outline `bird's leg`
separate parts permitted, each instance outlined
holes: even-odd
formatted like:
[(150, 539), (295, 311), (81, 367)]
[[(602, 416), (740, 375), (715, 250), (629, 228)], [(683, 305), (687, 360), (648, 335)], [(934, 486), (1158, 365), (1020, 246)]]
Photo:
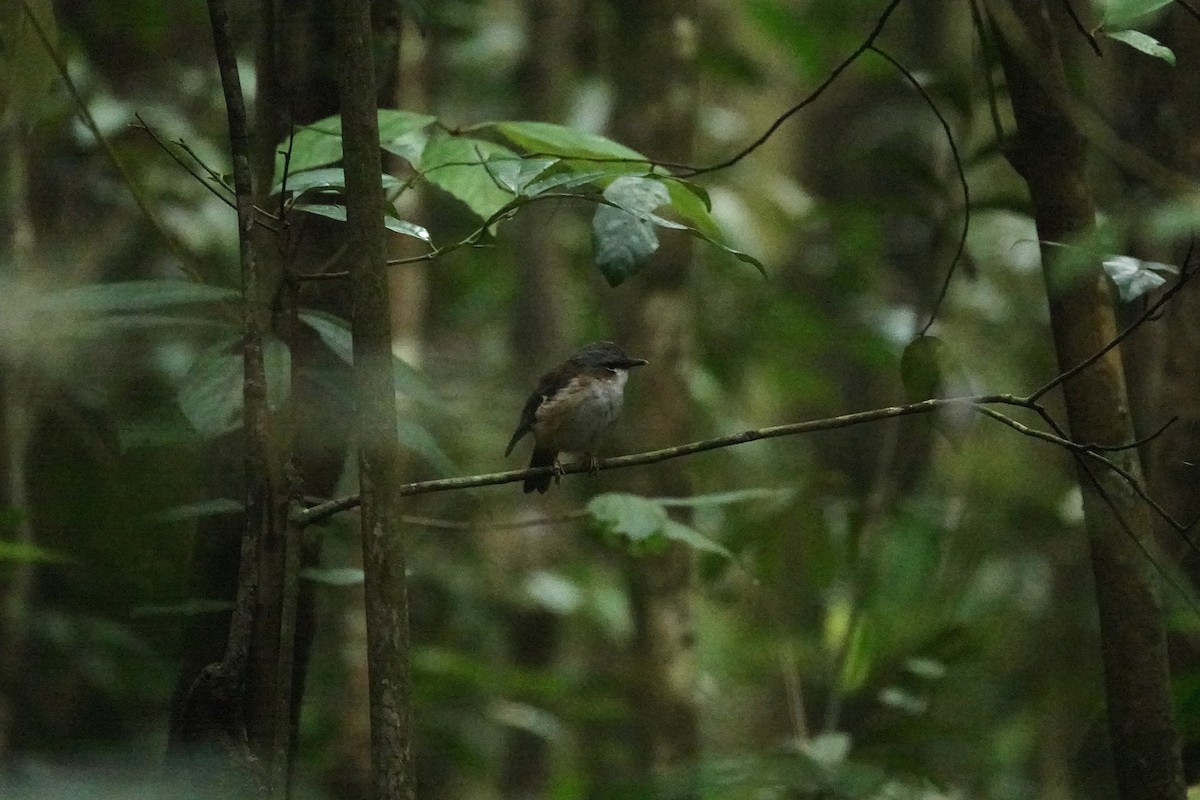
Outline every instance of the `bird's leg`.
[(591, 477), (595, 477), (599, 472), (599, 467), (600, 459), (593, 453), (585, 453), (585, 463), (587, 464), (588, 472)]
[(561, 483), (561, 479), (565, 473), (562, 463), (558, 456), (556, 455), (553, 462), (553, 473), (555, 484), (558, 485)]

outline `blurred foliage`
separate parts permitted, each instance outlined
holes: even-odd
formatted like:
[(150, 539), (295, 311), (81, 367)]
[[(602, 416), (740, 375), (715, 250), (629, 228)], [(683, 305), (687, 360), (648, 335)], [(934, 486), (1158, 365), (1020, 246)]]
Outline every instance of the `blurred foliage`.
[[(1068, 457), (985, 420), (953, 420), (954, 437), (933, 436), (920, 419), (758, 442), (676, 461), (696, 493), (692, 499), (633, 497), (624, 472), (568, 477), (555, 492), (566, 521), (530, 508), (512, 486), (413, 498), (411, 563), (421, 768), (430, 796), (494, 797), (506, 739), (523, 730), (550, 748), (549, 798), (647, 796), (619, 782), (631, 748), (630, 607), (620, 565), (671, 540), (696, 546), (700, 708), (706, 758), (692, 773), (668, 777), (714, 798), (1105, 797), (1108, 770), (1090, 576)], [(519, 284), (515, 227), (491, 224), (548, 192), (589, 196), (557, 203), (544, 235), (567, 256), (560, 301), (573, 341), (622, 336), (609, 320), (638, 301), (662, 228), (685, 226), (717, 247), (699, 247), (689, 289), (697, 343), (684, 375), (696, 438), (896, 403), (941, 392), (1029, 391), (1054, 375), (1033, 223), (995, 137), (966, 5), (908, 2), (888, 25), (886, 48), (918, 78), (954, 131), (974, 198), (966, 249), (930, 337), (912, 349), (950, 264), (966, 210), (939, 121), (908, 83), (880, 58), (863, 57), (824, 96), (738, 165), (685, 183), (655, 169), (593, 159), (639, 157), (601, 135), (611, 101), (603, 3), (579, 3), (577, 63), (565, 119), (520, 122), (520, 59), (530, 48), (519, 3), (508, 0), (405, 2), (426, 33), (438, 83), (428, 111), (383, 111), (380, 144), (409, 165), (386, 185), (394, 201), (416, 173), (435, 188), (420, 219), (393, 205), (391, 229), (422, 246), (441, 247), (488, 227), (472, 245), (449, 249), (424, 268), (429, 284), (418, 358), (396, 358), (413, 478), (494, 471), (532, 376), (514, 374), (509, 342)], [(191, 263), (181, 266), (139, 212), (58, 84), (42, 95), (43, 63), (7, 91), (5, 173), (4, 228), (33, 242), (0, 252), (0, 352), (5, 368), (7, 448), (19, 409), (28, 427), (24, 502), (0, 509), (0, 587), (28, 567), (34, 580), (18, 685), (11, 686), (3, 797), (122, 797), (158, 756), (188, 622), (228, 607), (189, 588), (190, 541), (197, 519), (235, 511), (240, 494), (212, 497), (210, 473), (238, 474), (236, 449), (210, 439), (238, 427), (236, 260), (235, 217), (211, 188), (189, 176), (134, 123), (136, 113), (166, 142), (182, 141), (217, 177), (228, 172), (222, 102), (200, 6), (60, 2), (57, 37), (85, 100), (164, 227), (184, 243)], [(749, 142), (860, 44), (884, 4), (867, 0), (703, 2), (697, 165), (717, 163)], [(305, 574), (321, 607), (300, 743), (302, 795), (338, 797), (336, 775), (360, 756), (343, 715), (357, 653), (341, 651), (359, 580), (352, 525), (341, 519), (320, 527), (324, 561)], [(339, 220), (336, 118), (301, 127), (290, 144), (289, 186), (297, 209)], [(1121, 255), (1137, 240), (1167, 248), (1195, 230), (1194, 197), (1135, 208), (1118, 191), (1100, 199), (1117, 221), (1106, 241), (1068, 244)], [(516, 664), (509, 626), (523, 613), (562, 633), (549, 666)], [(307, 309), (299, 319), (337, 360), (350, 361), (349, 332), (339, 316)], [(1109, 274), (1131, 301), (1169, 270), (1139, 258)], [(498, 525), (515, 520), (555, 549), (549, 563), (529, 563), (522, 540)], [(1197, 675), (1181, 675), (1178, 700), (1189, 732), (1200, 716)], [(25, 29), (0, 25), (3, 58), (30, 50)], [(1195, 629), (1194, 599), (1167, 592), (1180, 629)], [(286, 388), (290, 354), (276, 342), (270, 372)], [(629, 385), (630, 410), (654, 413), (636, 378)], [(1115, 92), (1129, 89), (1119, 63), (1101, 71)], [(333, 370), (310, 377), (345, 400)], [(21, 520), (33, 527), (34, 543), (9, 541)], [(237, 8), (250, 58), (250, 7)], [(684, 502), (693, 514), (685, 526), (667, 512)], [(630, 452), (677, 442), (621, 443)]]

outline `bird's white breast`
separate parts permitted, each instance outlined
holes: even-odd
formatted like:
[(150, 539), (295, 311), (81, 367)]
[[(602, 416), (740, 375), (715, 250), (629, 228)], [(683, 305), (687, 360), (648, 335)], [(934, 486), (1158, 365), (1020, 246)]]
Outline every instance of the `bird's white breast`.
[(573, 453), (595, 453), (601, 440), (617, 420), (622, 406), (624, 389), (628, 376), (627, 369), (611, 369), (616, 377), (599, 381), (574, 378), (553, 397), (545, 400), (536, 412), (535, 433), (539, 441), (563, 451)]

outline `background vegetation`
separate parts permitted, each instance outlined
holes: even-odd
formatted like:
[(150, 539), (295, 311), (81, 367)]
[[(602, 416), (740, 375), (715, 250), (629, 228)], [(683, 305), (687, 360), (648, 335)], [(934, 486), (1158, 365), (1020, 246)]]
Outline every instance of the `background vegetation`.
[[(949, 396), (1032, 393), (1059, 375), (1033, 209), (1011, 157), (1016, 130), (1002, 58), (1007, 3), (858, 0), (612, 0), (414, 0), (373, 5), (376, 86), (383, 129), (389, 258), (403, 482), (516, 469), (500, 457), (535, 378), (584, 342), (610, 337), (651, 364), (632, 378), (614, 453), (633, 453), (775, 425)], [(1096, 589), (1073, 452), (957, 406), (938, 411), (722, 448), (647, 466), (570, 476), (543, 498), (523, 495), (514, 483), (405, 497), (399, 505), (407, 552), (416, 795), (421, 798), (798, 797), (1115, 798), (1122, 765), (1110, 746)], [(202, 4), (0, 2), (3, 72), (0, 369), (0, 796), (119, 797), (165, 784), (181, 797), (210, 791), (161, 757), (189, 738), (188, 694), (197, 674), (225, 652), (248, 494), (243, 456), (243, 287), (225, 102)], [(1194, 286), (1175, 284), (1195, 223), (1200, 20), (1189, 3), (1049, 4), (1072, 102), (1064, 113), (1092, 155), (1086, 174), (1099, 224), (1067, 243), (1091, 254), (1064, 267), (1110, 281), (1123, 325), (1172, 293), (1120, 346), (1147, 493), (1159, 505), (1134, 560), (1157, 591), (1170, 643), (1173, 702), (1189, 778), (1197, 772), (1196, 556), (1183, 534), (1200, 512), (1194, 488), (1198, 423)], [(278, 425), (272, 486), (306, 505), (358, 492), (344, 194), (337, 136), (339, 47), (326, 3), (232, 3), (229, 10), (252, 120), (258, 250), (269, 290), (263, 298), (265, 401)], [(368, 673), (357, 511), (305, 527), (297, 620), (294, 795), (369, 797)], [(671, 193), (661, 208), (613, 190), (618, 173), (645, 174), (614, 141), (690, 181), (647, 180)], [(1067, 405), (1056, 388), (1040, 400), (1064, 426)], [(507, 127), (496, 120), (548, 121), (566, 128)], [(1019, 423), (1046, 429), (1029, 409), (1007, 409)], [(1127, 274), (1097, 263), (1127, 254)]]

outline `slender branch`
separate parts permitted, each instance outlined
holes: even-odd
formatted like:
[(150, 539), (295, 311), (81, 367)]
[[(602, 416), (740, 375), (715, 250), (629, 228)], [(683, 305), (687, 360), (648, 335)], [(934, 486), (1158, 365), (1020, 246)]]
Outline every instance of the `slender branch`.
[(1156, 301), (1111, 340), (1091, 356), (1073, 367), (1061, 373), (1031, 394), (1030, 400), (1036, 401), (1053, 389), (1097, 362), (1144, 324), (1154, 318), (1158, 311), (1176, 295), (1190, 280), (1197, 270), (1188, 268), (1187, 263), (1190, 259), (1191, 251), (1190, 248), (1178, 280), (1162, 293)]
[[(767, 129), (751, 143), (733, 155), (718, 163), (700, 168), (686, 168), (680, 177), (692, 177), (725, 169), (738, 163), (764, 144), (787, 120), (806, 107), (814, 102), (860, 57), (871, 48), (882, 33), (891, 14), (899, 5), (901, 0), (891, 0), (877, 19), (874, 28), (859, 46), (830, 72), (823, 82), (799, 102), (777, 117)], [(665, 165), (677, 167), (683, 165)]]
[(1062, 0), (1062, 6), (1076, 29), (1089, 43), (1095, 54), (1099, 57), (1103, 57), (1103, 54), (1097, 41), (1093, 33), (1086, 28), (1083, 23), (1070, 0)]
[[(595, 466), (596, 470), (617, 469), (651, 464), (712, 450), (761, 440), (835, 429), (911, 415), (927, 413), (951, 406), (994, 404), (1029, 407), (1023, 399), (1008, 394), (991, 394), (975, 396), (927, 400), (905, 405), (888, 407), (826, 418), (763, 428), (631, 455), (603, 459)], [(503, 484), (520, 481), (530, 477), (555, 474), (553, 466), (524, 469), (403, 484), (399, 492), (401, 496), (406, 496)], [(360, 503), (357, 494), (322, 503), (293, 513), (293, 520), (301, 526), (318, 523), (337, 513), (356, 507)], [(591, 471), (587, 463), (563, 465), (564, 475)]]
[(936, 320), (942, 304), (947, 296), (952, 279), (965, 251), (970, 225), (970, 193), (963, 163), (950, 125), (938, 108), (931, 95), (909, 70), (884, 50), (873, 44), (868, 48), (886, 60), (901, 73), (922, 97), (940, 123), (944, 133), (954, 161), (956, 172), (962, 191), (963, 209), (963, 223), (956, 251), (948, 268), (926, 323), (920, 330), (919, 335), (925, 335)]
[(39, 40), (51, 60), (72, 99), (78, 114), (124, 183), (142, 214), (179, 262), (180, 269), (193, 280), (202, 282), (199, 271), (193, 263), (192, 258), (182, 243), (166, 228), (152, 211), (146, 198), (108, 139), (102, 134), (81, 93), (70, 76), (66, 60), (53, 43), (27, 0), (21, 0), (23, 9)]

